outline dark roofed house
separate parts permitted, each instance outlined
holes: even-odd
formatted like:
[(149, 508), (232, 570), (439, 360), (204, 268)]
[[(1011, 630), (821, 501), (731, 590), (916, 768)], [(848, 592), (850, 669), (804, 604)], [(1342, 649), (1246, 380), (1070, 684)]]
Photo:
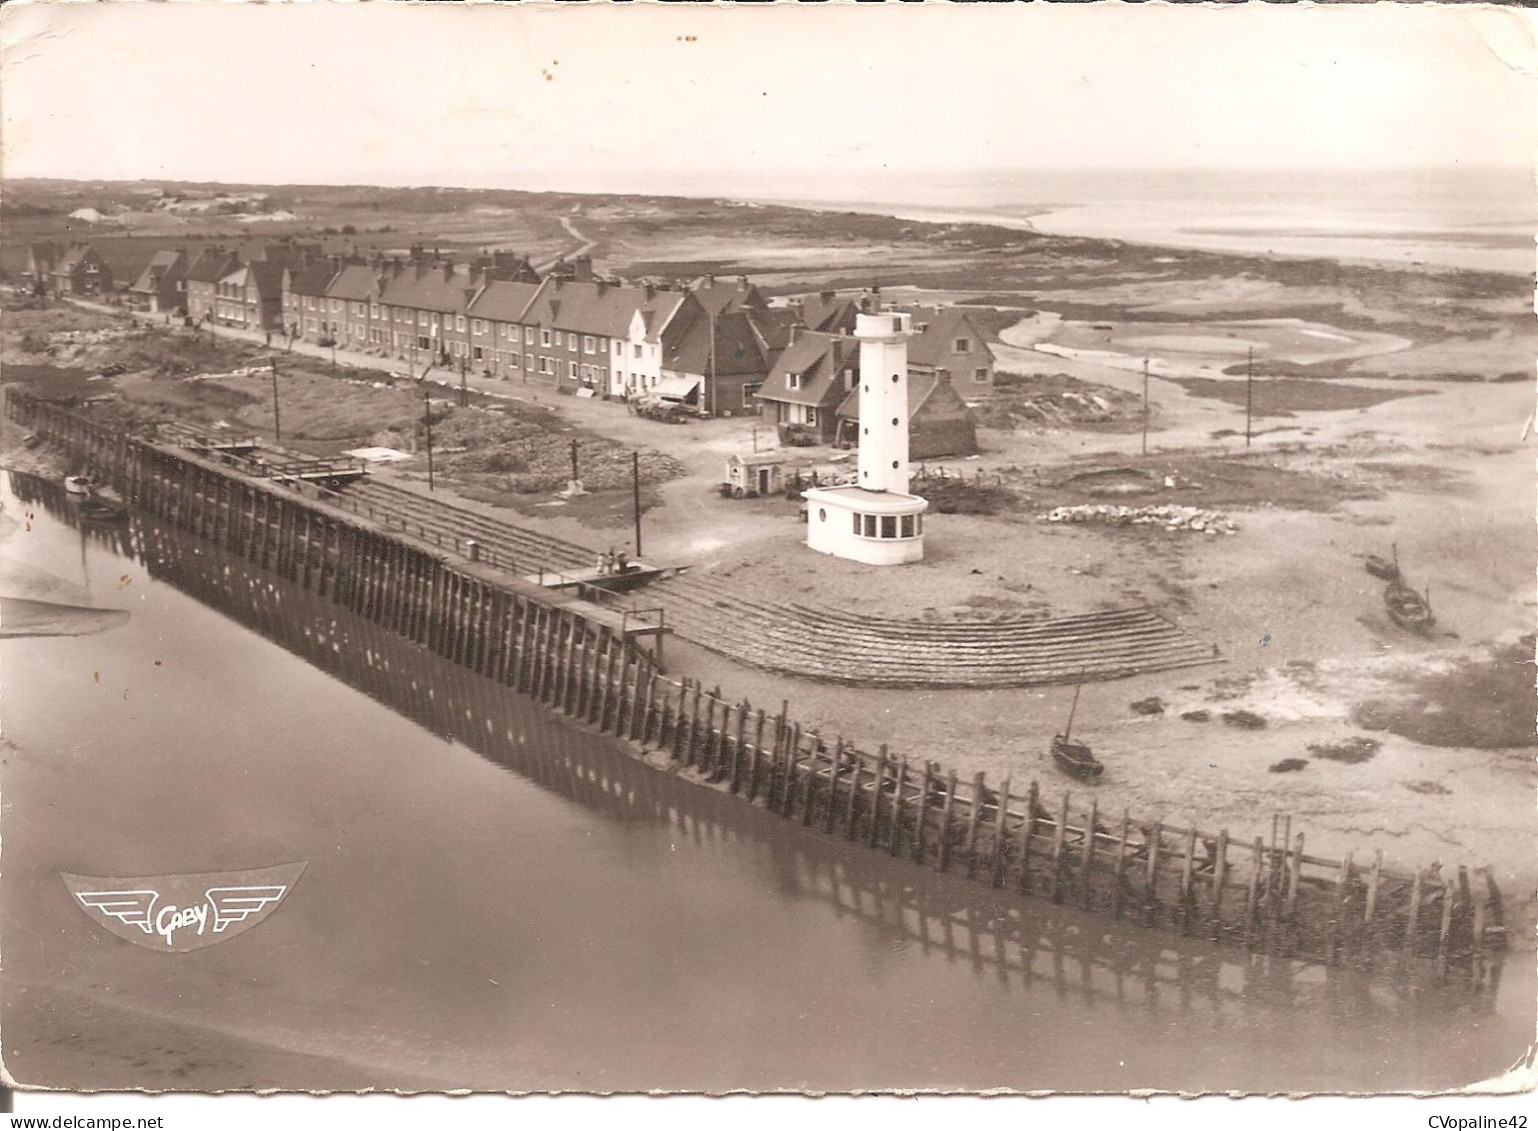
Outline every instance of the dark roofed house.
[(327, 290), (339, 269), (335, 258), (311, 257), (288, 263), (284, 268), (282, 288), (283, 329), (289, 337), (317, 343), (328, 334), (326, 300)]
[(527, 280), (506, 280), (493, 278), (480, 289), (469, 305), (471, 364), (497, 378), (508, 379), (522, 375), (522, 326), (524, 314), (540, 288)]
[(384, 278), (380, 297), (381, 317), (390, 328), (390, 346), (401, 356), (412, 356), (436, 365), (469, 364), (468, 306), (477, 289), (469, 273), (456, 270), (452, 263), (442, 262), (432, 265), (394, 266)]
[(53, 264), (48, 289), (59, 295), (98, 295), (111, 293), (114, 287), (112, 271), (90, 244), (71, 244)]
[(708, 275), (689, 291), (704, 309), (717, 315), (742, 309), (765, 310), (768, 304), (756, 287), (751, 284), (745, 276), (729, 281), (719, 280), (714, 276)]
[(791, 304), (791, 309), (797, 312), (807, 329), (819, 332), (853, 334), (860, 303), (854, 298), (840, 298), (835, 291), (824, 290), (815, 298), (804, 298)]
[(185, 254), (179, 250), (164, 250), (156, 253), (129, 289), (128, 296), (130, 304), (136, 309), (150, 313), (168, 313), (185, 314), (186, 308), (184, 275), (188, 264)]
[[(625, 353), (638, 314), (650, 308), (656, 311), (662, 294), (676, 295), (647, 288), (621, 285), (602, 281), (573, 281), (552, 273), (540, 287), (523, 315), (525, 370), (556, 380), (558, 387), (584, 387), (610, 394), (625, 390), (625, 373), (639, 369)], [(677, 301), (665, 303), (669, 316), (677, 307)], [(668, 321), (661, 318), (657, 331)]]
[(352, 350), (361, 351), (383, 347), (388, 341), (388, 329), (382, 315), (381, 303), (384, 276), (379, 264), (353, 262), (339, 267), (324, 286), (322, 305), (325, 315), (326, 335), (339, 345)]
[(760, 410), (761, 406), (754, 396), (769, 376), (770, 368), (789, 339), (783, 319), (749, 307), (729, 308), (713, 313), (699, 301), (698, 291), (690, 293), (663, 337), (662, 387), (671, 391), (665, 394), (710, 415), (732, 415)]
[(908, 342), (908, 370), (912, 376), (933, 376), (944, 370), (950, 373), (957, 392), (965, 396), (984, 394), (992, 390), (994, 357), (982, 334), (964, 309), (953, 307), (929, 307), (914, 306), (901, 308), (910, 313), (915, 333)]
[[(910, 364), (909, 403), (909, 458), (916, 460), (977, 454), (976, 422), (972, 411), (953, 387), (949, 374), (943, 370), (933, 374), (914, 374)], [(859, 434), (859, 393), (857, 389), (849, 392), (836, 410), (838, 440), (857, 446)]]
[(799, 330), (794, 339), (774, 363), (766, 379), (757, 393), (757, 399), (773, 416), (782, 442), (793, 442), (795, 437), (805, 437), (821, 443), (831, 443), (835, 435), (837, 408), (859, 381), (860, 343), (851, 336)]
[(209, 247), (198, 254), (186, 270), (185, 287), (187, 314), (193, 323), (200, 325), (214, 318), (218, 300), (218, 283), (241, 264), (234, 252), (220, 247)]
[(214, 321), (222, 325), (253, 331), (266, 332), (281, 329), (283, 267), (281, 263), (264, 260), (255, 260), (248, 264), (238, 265), (219, 280), (216, 286)]

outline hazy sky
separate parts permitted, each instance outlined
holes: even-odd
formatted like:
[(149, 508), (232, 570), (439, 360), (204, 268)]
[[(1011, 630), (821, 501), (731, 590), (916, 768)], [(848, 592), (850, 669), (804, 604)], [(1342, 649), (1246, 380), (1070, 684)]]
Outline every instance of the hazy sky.
[(1385, 5), (1180, 7), (916, 5), (747, 8), (463, 5), (204, 3), (8, 3), (0, 11), (4, 175), (510, 185), (627, 170), (666, 172), (944, 170), (994, 166), (1113, 167), (1182, 166), (1357, 167), (1531, 164), (1538, 142), (1534, 17), (1520, 11)]

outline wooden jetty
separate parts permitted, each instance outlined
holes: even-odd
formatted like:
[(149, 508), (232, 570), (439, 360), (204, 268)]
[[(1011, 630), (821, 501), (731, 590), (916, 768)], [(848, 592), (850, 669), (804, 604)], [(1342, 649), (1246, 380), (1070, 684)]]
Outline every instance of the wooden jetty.
[(1387, 867), (1379, 854), (1369, 864), (1310, 855), (1289, 817), (1274, 820), (1269, 839), (1101, 811), (1092, 796), (1069, 791), (1050, 801), (1037, 783), (998, 785), (880, 749), (873, 754), (841, 736), (821, 736), (795, 721), (788, 703), (765, 707), (665, 674), (660, 658), (661, 621), (533, 582), (455, 546), (453, 553), (337, 505), (335, 495), (244, 471), (213, 454), (129, 436), (46, 401), (10, 389), (4, 410), (13, 420), (62, 445), (149, 514), (298, 585), (308, 592), (599, 732), (624, 740), (650, 761), (669, 760), (703, 783), (802, 825), (946, 872), (1148, 927), (1212, 939), (1244, 951), (1332, 965), (1351, 963), (1393, 972), (1427, 966), (1443, 979), (1460, 972), (1482, 985), (1504, 940), (1501, 896), (1487, 869), (1444, 875), (1436, 866), (1409, 872)]

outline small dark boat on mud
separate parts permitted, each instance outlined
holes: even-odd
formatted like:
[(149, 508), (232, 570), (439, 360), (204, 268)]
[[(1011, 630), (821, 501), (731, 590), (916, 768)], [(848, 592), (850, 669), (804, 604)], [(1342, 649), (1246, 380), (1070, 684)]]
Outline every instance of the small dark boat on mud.
[(93, 480), (86, 476), (70, 476), (65, 478), (64, 483), (65, 491), (69, 494), (80, 496), (88, 496), (92, 494), (95, 484)]
[(1397, 626), (1426, 635), (1436, 621), (1429, 604), (1429, 598), (1397, 581), (1390, 584), (1384, 592), (1384, 600), (1389, 617)]
[(1083, 680), (1083, 672), (1076, 686), (1069, 717), (1064, 732), (1053, 736), (1050, 749), (1053, 760), (1058, 767), (1071, 775), (1087, 781), (1097, 780), (1104, 771), (1104, 766), (1094, 756), (1090, 746), (1071, 741), (1071, 729)]
[(1397, 565), (1393, 562), (1375, 555), (1368, 555), (1365, 560), (1365, 569), (1371, 574), (1386, 581), (1399, 581), (1399, 571)]
[(1390, 619), (1401, 628), (1422, 634), (1428, 634), (1436, 620), (1429, 603), (1429, 587), (1423, 596), (1405, 583), (1398, 561), (1396, 544), (1393, 549), (1394, 559), (1391, 564), (1392, 576), (1384, 592), (1383, 598)]

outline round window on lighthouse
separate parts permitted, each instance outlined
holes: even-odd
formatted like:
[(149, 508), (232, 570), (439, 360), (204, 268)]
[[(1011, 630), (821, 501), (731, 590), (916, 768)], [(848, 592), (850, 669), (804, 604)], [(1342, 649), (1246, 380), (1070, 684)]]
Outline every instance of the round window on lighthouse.
[(899, 461), (894, 460), (891, 467), (895, 470), (899, 468)]
[(819, 521), (826, 521), (827, 515), (825, 508), (819, 508), (818, 517), (819, 515)]
[(899, 418), (892, 418), (892, 426), (899, 426), (900, 423)]
[(897, 384), (900, 380), (900, 375), (894, 374), (892, 377), (892, 381)]

